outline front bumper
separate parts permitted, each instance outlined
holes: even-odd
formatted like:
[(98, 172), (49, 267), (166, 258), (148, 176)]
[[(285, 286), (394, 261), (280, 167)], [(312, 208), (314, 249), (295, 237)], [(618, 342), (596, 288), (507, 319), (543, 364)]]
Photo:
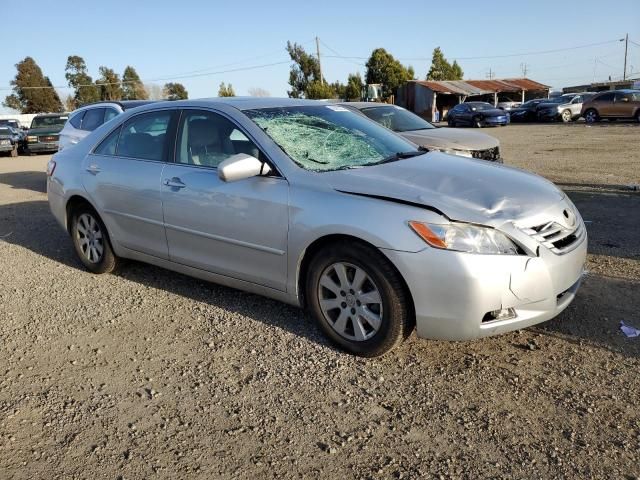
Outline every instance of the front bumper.
[(36, 142), (26, 143), (26, 150), (31, 153), (42, 152), (53, 152), (58, 151), (58, 141), (54, 142), (47, 142), (49, 143)]
[[(587, 248), (586, 234), (581, 243), (572, 251), (563, 255), (557, 255), (541, 246), (539, 257), (500, 255), (479, 255), (428, 248), (416, 253), (403, 252), (383, 249), (383, 253), (396, 265), (406, 282), (411, 292), (415, 308), (417, 333), (420, 338), (447, 340), (469, 340), (517, 330), (549, 320), (561, 313), (574, 299), (582, 277)], [(516, 317), (508, 320), (483, 321), (489, 312), (508, 308), (515, 309)]]
[(539, 111), (538, 114), (538, 119), (540, 120), (547, 121), (551, 121), (556, 120), (560, 118), (560, 113), (556, 110), (545, 110), (543, 111)]
[(483, 124), (488, 125), (505, 125), (509, 124), (509, 116), (502, 116), (498, 117), (486, 117), (482, 122)]
[(0, 152), (4, 153), (5, 152), (9, 152), (13, 150), (15, 148), (13, 144), (8, 144), (10, 145), (0, 145)]

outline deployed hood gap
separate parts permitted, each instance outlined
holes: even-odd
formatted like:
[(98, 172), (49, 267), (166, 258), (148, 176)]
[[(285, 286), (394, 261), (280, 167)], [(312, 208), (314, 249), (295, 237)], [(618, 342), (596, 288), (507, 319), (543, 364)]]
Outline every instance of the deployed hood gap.
[(335, 190), (341, 193), (369, 198), (371, 198), (394, 203), (411, 206), (422, 209), (428, 210), (438, 214), (450, 221), (452, 220), (440, 210), (434, 207), (415, 202), (408, 201), (386, 196), (363, 193), (358, 192), (354, 192), (342, 190)]

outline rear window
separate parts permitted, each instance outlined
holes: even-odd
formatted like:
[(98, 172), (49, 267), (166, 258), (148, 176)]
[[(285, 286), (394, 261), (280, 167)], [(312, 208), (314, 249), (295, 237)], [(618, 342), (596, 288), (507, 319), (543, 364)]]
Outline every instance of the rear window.
[(89, 131), (93, 131), (103, 123), (105, 108), (93, 108), (88, 110), (87, 110), (82, 121), (82, 130)]
[(81, 125), (82, 119), (85, 113), (86, 112), (82, 111), (72, 116), (69, 121), (72, 126), (77, 129), (80, 129)]

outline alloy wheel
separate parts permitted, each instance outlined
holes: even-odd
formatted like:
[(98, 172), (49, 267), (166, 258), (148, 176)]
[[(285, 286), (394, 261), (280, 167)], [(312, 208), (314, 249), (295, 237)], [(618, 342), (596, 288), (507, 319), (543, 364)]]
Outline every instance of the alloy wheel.
[(323, 271), (317, 288), (317, 292), (320, 308), (324, 317), (331, 327), (341, 336), (349, 340), (361, 342), (371, 338), (381, 329), (383, 314), (383, 304), (380, 291), (368, 273), (361, 267), (345, 262), (338, 262), (329, 266)]
[(563, 122), (568, 123), (572, 120), (572, 115), (570, 110), (564, 110), (562, 113), (562, 118)]
[(76, 238), (82, 255), (91, 263), (99, 263), (104, 253), (104, 237), (99, 222), (90, 213), (84, 213), (78, 217), (76, 228)]
[(585, 115), (585, 121), (588, 123), (595, 123), (597, 120), (597, 113), (593, 110), (589, 110)]

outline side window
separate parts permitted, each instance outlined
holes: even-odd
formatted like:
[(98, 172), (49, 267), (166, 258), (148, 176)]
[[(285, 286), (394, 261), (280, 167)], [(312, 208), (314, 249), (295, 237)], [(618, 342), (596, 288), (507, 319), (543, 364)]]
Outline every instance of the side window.
[(611, 93), (607, 93), (599, 96), (597, 99), (598, 102), (612, 102), (614, 99), (615, 94), (613, 92)]
[(121, 129), (117, 129), (113, 132), (102, 141), (94, 151), (95, 154), (113, 156), (116, 154), (116, 148), (120, 132)]
[(173, 111), (158, 111), (137, 115), (129, 120), (123, 125), (122, 130), (117, 146), (117, 155), (142, 159), (161, 161), (165, 159), (165, 140), (171, 117)]
[(115, 110), (111, 108), (107, 108), (105, 111), (104, 122), (105, 123), (118, 115), (118, 112)]
[(93, 108), (87, 110), (82, 121), (82, 125), (81, 129), (87, 131), (92, 131), (104, 123), (103, 122), (105, 108)]
[(72, 116), (69, 121), (72, 126), (77, 129), (81, 129), (81, 124), (84, 114), (85, 116), (85, 111), (82, 111)]
[(176, 162), (182, 164), (195, 165), (215, 168), (223, 161), (233, 155), (240, 153), (248, 154), (258, 158), (260, 154), (259, 150), (252, 141), (243, 134), (232, 122), (221, 116), (212, 112), (195, 110), (184, 110), (178, 129), (178, 133)]
[(623, 93), (616, 93), (616, 94), (615, 98), (616, 102), (629, 102), (631, 99), (631, 95)]

